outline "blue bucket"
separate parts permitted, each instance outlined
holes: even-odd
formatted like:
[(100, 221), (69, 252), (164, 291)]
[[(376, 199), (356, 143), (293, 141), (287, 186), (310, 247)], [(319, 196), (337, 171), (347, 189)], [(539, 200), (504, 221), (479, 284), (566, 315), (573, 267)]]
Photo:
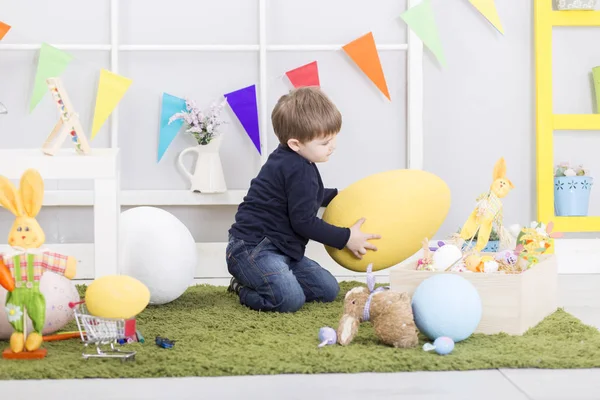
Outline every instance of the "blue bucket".
[[(497, 240), (493, 241), (489, 240), (487, 244), (482, 250), (482, 252), (486, 252), (493, 253), (498, 252), (499, 248), (499, 241)], [(467, 240), (463, 246), (463, 251), (469, 250), (475, 246), (477, 242), (475, 238), (472, 243), (470, 243)]]
[(575, 176), (571, 177), (554, 177), (554, 203), (556, 216), (587, 216), (588, 213), (589, 199), (593, 182), (593, 178), (588, 176)]

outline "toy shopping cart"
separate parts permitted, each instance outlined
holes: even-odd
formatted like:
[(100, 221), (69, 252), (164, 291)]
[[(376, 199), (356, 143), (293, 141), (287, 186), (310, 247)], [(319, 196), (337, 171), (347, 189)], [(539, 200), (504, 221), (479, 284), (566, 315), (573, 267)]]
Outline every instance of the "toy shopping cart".
[[(85, 347), (92, 345), (96, 345), (96, 353), (91, 353), (83, 352), (82, 354), (84, 359), (105, 357), (106, 358), (119, 358), (123, 361), (134, 361), (136, 352), (134, 351), (123, 351), (115, 347), (117, 341), (131, 337), (136, 333), (135, 319), (128, 320), (122, 319), (101, 318), (88, 314), (83, 300), (79, 302), (70, 302), (69, 307), (73, 309), (80, 335)], [(101, 346), (105, 346), (110, 344), (110, 349), (102, 350)]]

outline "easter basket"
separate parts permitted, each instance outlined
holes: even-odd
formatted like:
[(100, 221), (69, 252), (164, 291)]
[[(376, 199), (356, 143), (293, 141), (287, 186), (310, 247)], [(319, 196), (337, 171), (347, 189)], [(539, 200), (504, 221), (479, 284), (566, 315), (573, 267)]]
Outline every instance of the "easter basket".
[(433, 276), (441, 274), (457, 274), (466, 279), (478, 290), (482, 303), (482, 318), (474, 333), (495, 334), (502, 332), (512, 335), (521, 335), (557, 310), (557, 262), (554, 254), (540, 256), (538, 262), (530, 268), (520, 273), (477, 273), (416, 270), (418, 260), (409, 260), (390, 271), (390, 289), (397, 292), (407, 292), (412, 296), (417, 287), (425, 280)]
[(563, 236), (558, 232), (552, 232), (554, 223), (543, 224), (535, 221), (528, 227), (522, 228), (517, 236), (515, 249), (485, 254), (468, 251), (462, 252), (457, 245), (441, 244), (434, 252), (423, 243), (423, 253), (415, 255), (390, 272), (391, 291), (406, 292), (412, 296), (419, 285), (428, 278), (443, 274), (458, 274), (472, 284), (477, 291), (481, 300), (483, 314), (475, 333), (494, 334), (502, 332), (513, 335), (521, 335), (557, 309), (557, 283), (558, 271), (556, 258), (553, 251), (554, 245), (554, 238)]

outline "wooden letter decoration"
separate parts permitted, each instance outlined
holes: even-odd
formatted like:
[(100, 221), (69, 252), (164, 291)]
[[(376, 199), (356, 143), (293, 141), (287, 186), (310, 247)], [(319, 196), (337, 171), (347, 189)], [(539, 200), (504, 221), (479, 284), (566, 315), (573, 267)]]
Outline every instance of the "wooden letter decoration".
[(51, 133), (46, 140), (43, 146), (43, 152), (48, 155), (54, 155), (61, 147), (64, 141), (69, 137), (74, 146), (78, 154), (89, 154), (90, 148), (79, 120), (79, 116), (74, 110), (66, 91), (63, 86), (60, 78), (49, 78), (46, 81), (59, 112), (60, 118)]

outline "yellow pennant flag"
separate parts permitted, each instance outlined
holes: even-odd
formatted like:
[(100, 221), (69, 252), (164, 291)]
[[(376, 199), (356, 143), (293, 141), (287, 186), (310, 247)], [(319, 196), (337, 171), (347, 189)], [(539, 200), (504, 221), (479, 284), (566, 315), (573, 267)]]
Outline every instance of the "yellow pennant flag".
[(120, 101), (128, 89), (132, 82), (132, 80), (113, 73), (102, 68), (99, 81), (94, 114), (91, 139), (93, 139), (108, 117)]
[(504, 30), (497, 12), (494, 0), (469, 0), (472, 5), (497, 29), (500, 33), (504, 34)]

